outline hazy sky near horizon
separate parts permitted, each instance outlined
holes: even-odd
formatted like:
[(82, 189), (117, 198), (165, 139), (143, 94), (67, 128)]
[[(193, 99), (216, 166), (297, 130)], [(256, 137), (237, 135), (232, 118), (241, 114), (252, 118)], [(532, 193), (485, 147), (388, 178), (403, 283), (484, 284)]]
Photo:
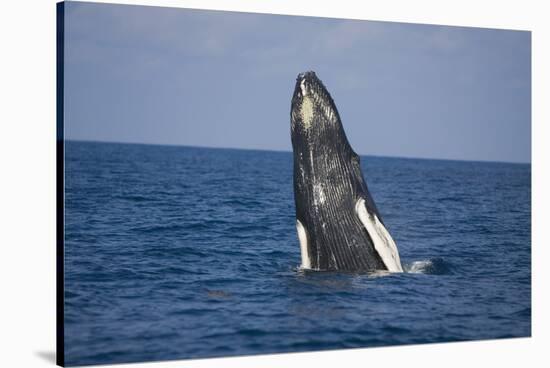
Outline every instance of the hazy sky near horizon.
[(67, 2), (65, 19), (65, 135), (66, 139), (283, 150), (292, 150), (290, 138), (290, 103), (297, 73), (314, 69), (335, 100), (348, 138), (357, 153), (371, 155), (518, 162), (531, 162), (531, 32), (306, 17), (206, 11), (155, 7)]

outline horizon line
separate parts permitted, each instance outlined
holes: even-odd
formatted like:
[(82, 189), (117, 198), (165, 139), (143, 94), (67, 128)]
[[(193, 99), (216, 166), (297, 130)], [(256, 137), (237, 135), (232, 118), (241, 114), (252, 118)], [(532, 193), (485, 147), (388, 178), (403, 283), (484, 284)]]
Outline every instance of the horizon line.
[[(292, 150), (288, 150), (264, 148), (254, 148), (232, 147), (218, 147), (195, 145), (172, 143), (133, 142), (99, 140), (71, 139), (65, 138), (64, 142), (102, 143), (113, 144), (147, 145), (152, 146), (186, 147), (193, 148), (218, 149), (225, 150), (235, 150), (260, 151), (282, 153), (292, 153)], [(381, 158), (408, 159), (413, 160), (451, 161), (462, 162), (494, 163), (526, 165), (532, 165), (531, 161), (526, 162), (524, 161), (498, 161), (494, 160), (472, 159), (441, 158), (429, 157), (403, 156), (384, 155), (374, 154), (369, 154), (357, 153), (361, 156), (367, 156)]]

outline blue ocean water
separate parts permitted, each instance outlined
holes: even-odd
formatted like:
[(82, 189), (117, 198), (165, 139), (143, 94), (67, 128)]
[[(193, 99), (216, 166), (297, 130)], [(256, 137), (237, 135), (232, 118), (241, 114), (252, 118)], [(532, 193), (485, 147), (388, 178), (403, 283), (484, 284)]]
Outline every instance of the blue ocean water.
[(97, 364), (396, 345), (531, 336), (531, 165), (371, 157), (362, 157), (363, 171), (374, 199), (397, 244), (407, 273), (386, 275), (299, 271), (300, 253), (296, 234), (292, 178), (292, 153), (244, 150), (81, 142), (66, 142), (65, 245), (65, 337), (67, 365)]

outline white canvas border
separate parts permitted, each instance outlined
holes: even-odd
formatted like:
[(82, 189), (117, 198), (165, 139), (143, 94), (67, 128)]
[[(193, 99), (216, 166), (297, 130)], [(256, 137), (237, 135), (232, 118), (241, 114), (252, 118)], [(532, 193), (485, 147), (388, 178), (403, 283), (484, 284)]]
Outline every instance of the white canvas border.
[[(2, 104), (0, 109), (2, 126), (0, 153), (2, 166), (1, 209), (2, 280), (1, 345), (0, 363), (4, 367), (36, 367), (51, 366), (55, 347), (55, 1), (29, 0), (2, 3), (1, 19), (2, 71)], [(547, 268), (549, 235), (546, 216), (550, 197), (545, 189), (550, 188), (547, 166), (549, 118), (548, 108), (550, 59), (547, 14), (543, 2), (531, 1), (387, 1), (383, 2), (342, 0), (334, 2), (276, 0), (250, 1), (243, 0), (157, 1), (96, 1), (150, 5), (379, 20), (529, 30), (533, 31), (533, 142), (533, 239), (533, 338), (491, 341), (335, 351), (156, 363), (146, 363), (152, 367), (263, 367), (308, 366), (324, 367), (405, 366), (439, 367), (490, 366), (512, 367), (523, 366), (542, 366), (548, 360), (544, 349), (549, 340), (547, 312), (549, 308), (546, 280), (550, 280)], [(121, 367), (136, 365), (115, 365)]]

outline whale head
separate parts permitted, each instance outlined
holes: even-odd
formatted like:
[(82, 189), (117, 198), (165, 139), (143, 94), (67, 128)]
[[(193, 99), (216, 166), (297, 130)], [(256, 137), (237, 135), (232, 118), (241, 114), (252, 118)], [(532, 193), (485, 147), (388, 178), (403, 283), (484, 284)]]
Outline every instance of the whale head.
[(295, 167), (298, 167), (303, 176), (299, 182), (322, 185), (326, 186), (332, 184), (335, 173), (339, 174), (338, 183), (345, 182), (348, 186), (359, 179), (354, 176), (352, 164), (358, 157), (349, 144), (335, 104), (330, 94), (322, 82), (313, 71), (298, 74), (291, 104), (291, 138), (293, 147)]
[(291, 129), (293, 145), (294, 149), (298, 148), (307, 151), (318, 148), (326, 149), (333, 145), (339, 145), (343, 144), (350, 148), (343, 129), (338, 111), (332, 98), (322, 82), (312, 70), (298, 74), (291, 105)]

